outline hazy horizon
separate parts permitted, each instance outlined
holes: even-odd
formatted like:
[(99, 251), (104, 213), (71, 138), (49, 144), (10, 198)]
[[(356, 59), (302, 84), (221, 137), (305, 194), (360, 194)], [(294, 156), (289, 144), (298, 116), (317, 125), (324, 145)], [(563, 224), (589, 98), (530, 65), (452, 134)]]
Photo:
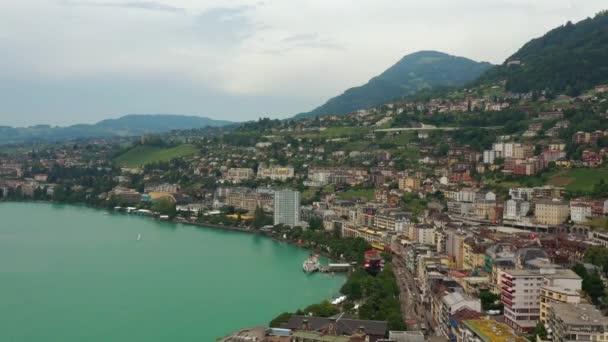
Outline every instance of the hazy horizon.
[(19, 126), (88, 124), (129, 114), (171, 114), (200, 116), (223, 120), (244, 121), (260, 117), (283, 118), (310, 110), (351, 87), (363, 84), (389, 67), (405, 55), (422, 50), (434, 50), (496, 64), (501, 63), (525, 43), (568, 21), (576, 22), (594, 15), (605, 7), (604, 1), (542, 0), (532, 2), (523, 0), (499, 0), (491, 2), (479, 0), (441, 1), (381, 0), (372, 2), (332, 1), (232, 1), (156, 0), (5, 0), (0, 5), (0, 19), (3, 23), (0, 44), (0, 125)]

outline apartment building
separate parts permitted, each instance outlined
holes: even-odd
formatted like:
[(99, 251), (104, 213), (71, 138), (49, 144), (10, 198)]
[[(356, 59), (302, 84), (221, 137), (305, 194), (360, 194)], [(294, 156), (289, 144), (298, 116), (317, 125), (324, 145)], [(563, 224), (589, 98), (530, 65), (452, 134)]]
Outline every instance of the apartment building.
[(262, 178), (260, 179), (268, 178), (272, 180), (279, 181), (284, 181), (290, 178), (294, 178), (294, 167), (287, 167), (277, 166), (269, 167), (262, 165), (258, 169), (257, 178)]
[(540, 300), (540, 320), (543, 324), (547, 322), (551, 306), (562, 303), (571, 304), (579, 304), (581, 301), (580, 290), (581, 292), (581, 282), (578, 284), (574, 284), (572, 288), (566, 288), (561, 286), (545, 284), (541, 289)]
[(232, 188), (226, 198), (226, 204), (240, 210), (244, 210), (252, 214), (258, 206), (259, 207), (269, 212), (273, 211), (274, 205), (274, 197), (272, 191), (261, 190), (256, 190), (238, 187), (239, 188)]
[(552, 200), (538, 200), (535, 204), (535, 219), (537, 223), (549, 225), (558, 225), (564, 223), (568, 219), (570, 212), (569, 204), (567, 202), (554, 199)]
[[(501, 300), (504, 305), (504, 315), (505, 323), (519, 333), (525, 333), (533, 330), (541, 316), (541, 292), (544, 288), (548, 293), (556, 293), (558, 289), (571, 290), (575, 291), (580, 290), (582, 281), (578, 275), (569, 269), (551, 269), (529, 270), (514, 269), (502, 271), (500, 280), (501, 288)], [(547, 293), (545, 300), (553, 300), (553, 297), (549, 298)], [(545, 304), (551, 305), (550, 301)]]
[(237, 184), (241, 182), (246, 180), (251, 179), (254, 177), (254, 170), (250, 168), (229, 168), (224, 174), (224, 180), (233, 182), (233, 183)]
[(300, 224), (300, 194), (298, 191), (286, 190), (281, 190), (279, 191), (275, 191), (274, 196), (274, 225), (283, 224), (289, 226), (294, 227)]
[(608, 318), (606, 317), (592, 305), (588, 304), (575, 304), (559, 303), (551, 306), (548, 313), (548, 317), (547, 321), (552, 341), (557, 342), (584, 341), (608, 341)]
[(400, 190), (404, 190), (409, 189), (413, 191), (419, 191), (421, 187), (421, 181), (419, 178), (413, 177), (408, 177), (404, 178), (400, 178), (398, 184)]
[(480, 300), (478, 298), (466, 297), (461, 292), (450, 292), (441, 297), (441, 306), (439, 312), (439, 319), (438, 324), (442, 333), (446, 336), (449, 336), (450, 330), (450, 317), (459, 310), (465, 308), (465, 307), (477, 312), (482, 312)]
[(451, 261), (451, 263), (454, 269), (462, 269), (464, 261), (464, 242), (467, 237), (465, 233), (457, 231), (451, 230), (446, 230), (446, 252)]
[(146, 193), (155, 192), (160, 192), (175, 193), (180, 191), (180, 186), (177, 184), (165, 183), (161, 183), (163, 184), (146, 184), (144, 188), (144, 192)]
[(383, 250), (385, 248), (389, 245), (387, 237), (387, 233), (384, 231), (379, 231), (367, 228), (363, 228), (354, 226), (349, 224), (343, 224), (341, 230), (343, 238), (344, 237), (362, 238), (363, 239), (372, 245), (372, 247)]
[(459, 342), (495, 342), (499, 341), (526, 342), (529, 341), (522, 337), (515, 335), (509, 326), (489, 319), (475, 319), (473, 320), (464, 320), (462, 323), (461, 334)]
[(570, 206), (570, 217), (573, 223), (582, 223), (588, 221), (592, 215), (592, 205), (589, 203), (579, 202), (575, 202), (571, 201)]
[(503, 213), (503, 219), (507, 220), (520, 221), (527, 215), (530, 210), (530, 203), (527, 201), (519, 199), (518, 200), (514, 199), (510, 199), (505, 202), (505, 209)]

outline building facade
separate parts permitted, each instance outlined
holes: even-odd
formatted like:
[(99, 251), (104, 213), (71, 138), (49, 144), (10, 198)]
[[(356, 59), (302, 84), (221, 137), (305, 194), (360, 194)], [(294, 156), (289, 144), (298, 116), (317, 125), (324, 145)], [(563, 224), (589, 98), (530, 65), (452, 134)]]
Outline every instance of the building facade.
[(300, 194), (298, 191), (288, 190), (282, 190), (274, 192), (274, 225), (281, 224), (294, 227), (300, 224)]

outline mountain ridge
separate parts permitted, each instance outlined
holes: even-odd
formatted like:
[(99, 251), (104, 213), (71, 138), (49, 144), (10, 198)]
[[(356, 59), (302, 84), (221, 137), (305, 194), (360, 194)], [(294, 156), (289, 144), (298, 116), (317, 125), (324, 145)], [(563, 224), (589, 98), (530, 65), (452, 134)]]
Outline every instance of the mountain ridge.
[(575, 97), (582, 91), (600, 83), (608, 82), (608, 11), (603, 11), (593, 16), (575, 23), (569, 21), (565, 24), (557, 27), (536, 38), (530, 40), (514, 53), (506, 59), (504, 63), (489, 70), (482, 75), (477, 82), (489, 82), (501, 80), (506, 80), (506, 89), (515, 92), (543, 91), (547, 90), (553, 93), (562, 92)]
[(0, 144), (15, 143), (33, 141), (44, 141), (63, 140), (83, 138), (98, 138), (122, 136), (136, 136), (145, 134), (162, 133), (173, 130), (212, 127), (221, 127), (235, 123), (230, 121), (210, 119), (211, 118), (188, 115), (164, 114), (128, 114), (117, 118), (102, 120), (93, 124), (78, 124), (67, 126), (38, 125), (23, 127), (0, 126)]
[(475, 79), (483, 72), (494, 66), (487, 62), (479, 62), (466, 58), (432, 50), (423, 50), (403, 56), (400, 60), (378, 75), (373, 77), (364, 85), (349, 88), (340, 95), (331, 98), (322, 105), (309, 112), (296, 114), (293, 119), (300, 119), (313, 117), (321, 115), (332, 114), (342, 115), (360, 109), (365, 109), (407, 96), (426, 88), (433, 88), (439, 86), (449, 86), (462, 85)]

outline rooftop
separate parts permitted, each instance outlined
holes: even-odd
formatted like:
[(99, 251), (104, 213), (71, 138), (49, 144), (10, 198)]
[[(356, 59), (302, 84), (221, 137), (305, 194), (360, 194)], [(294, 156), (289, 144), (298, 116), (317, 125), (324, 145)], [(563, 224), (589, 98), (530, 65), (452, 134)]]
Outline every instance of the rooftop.
[(602, 316), (604, 315), (591, 304), (576, 304), (556, 303), (551, 305), (551, 307), (555, 314), (557, 316), (565, 323), (569, 325), (598, 325), (608, 327), (608, 317)]
[(463, 321), (464, 325), (471, 330), (485, 342), (527, 342), (527, 339), (518, 336), (513, 333), (510, 327), (502, 323), (487, 319), (476, 319), (474, 320), (467, 320)]

